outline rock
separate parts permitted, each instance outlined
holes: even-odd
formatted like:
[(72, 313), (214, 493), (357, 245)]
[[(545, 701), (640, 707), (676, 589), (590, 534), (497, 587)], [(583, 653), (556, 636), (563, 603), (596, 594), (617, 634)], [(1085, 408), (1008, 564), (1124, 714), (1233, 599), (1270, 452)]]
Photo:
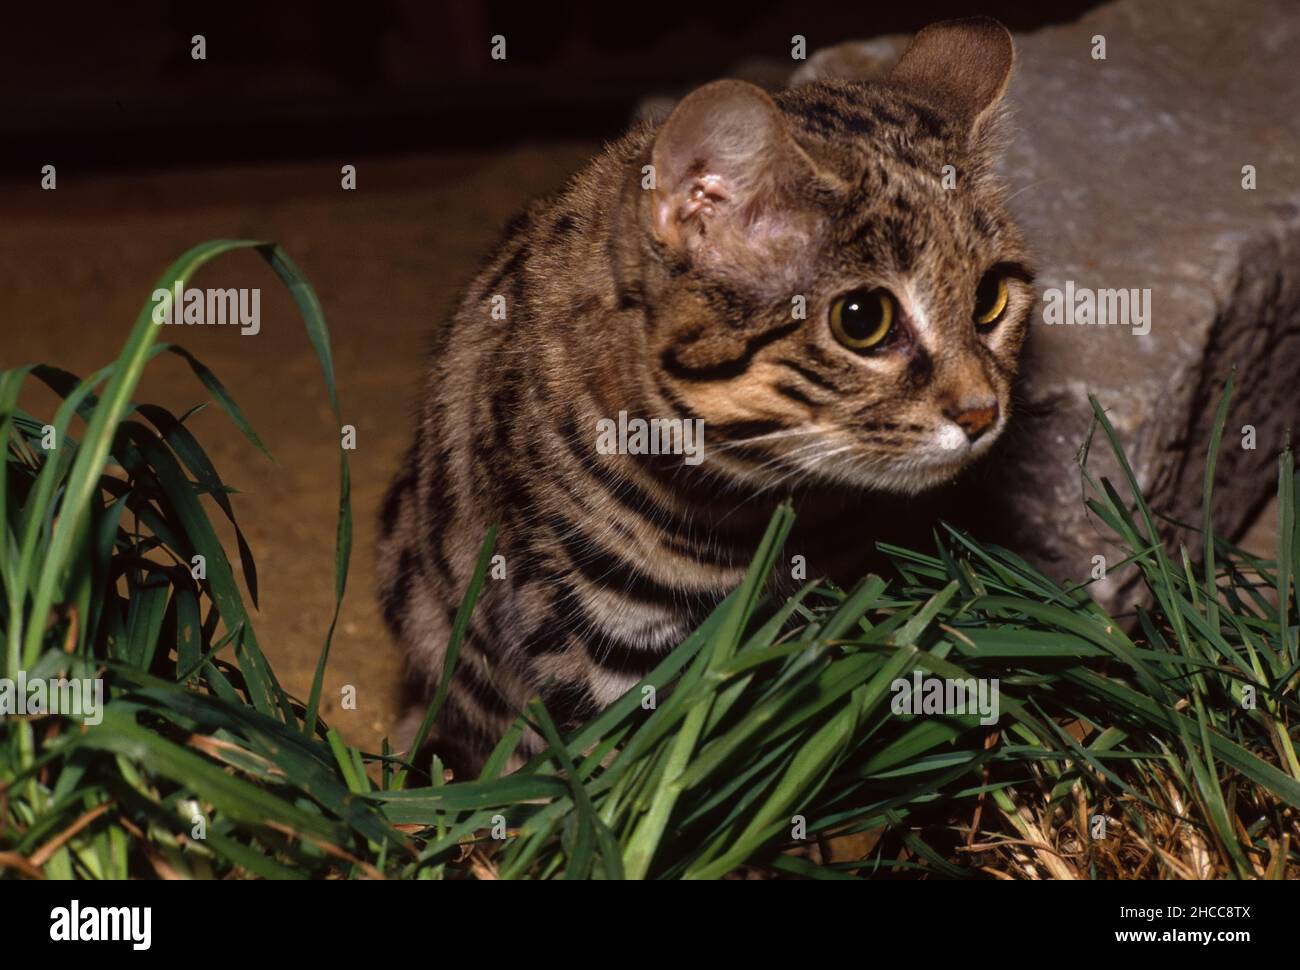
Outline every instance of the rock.
[[(1000, 451), (925, 509), (970, 526), (977, 535), (1010, 547), (1059, 580), (1086, 580), (1097, 554), (1114, 564), (1124, 556), (1084, 507), (1082, 481), (1075, 457), (1090, 428), (1089, 392), (1105, 406), (1152, 507), (1176, 521), (1199, 522), (1203, 469), (1215, 409), (1227, 374), (1236, 367), (1236, 390), (1217, 467), (1214, 502), (1216, 529), (1238, 536), (1276, 490), (1276, 459), (1300, 413), (1300, 136), (1294, 112), (1300, 101), (1300, 75), (1293, 62), (1300, 45), (1300, 5), (1270, 0), (1244, 7), (1208, 0), (1125, 0), (1093, 10), (1075, 23), (1016, 36), (1018, 64), (1009, 93), (1015, 130), (1003, 167), (1015, 212), (1038, 254), (1039, 290), (1134, 288), (1150, 291), (1151, 327), (1047, 325), (1040, 300), (1027, 349), (1017, 415)], [(792, 82), (827, 76), (876, 76), (906, 39), (890, 37), (821, 51), (795, 73)], [(1091, 588), (1103, 605), (1127, 605), (1136, 571), (1126, 568)], [(1088, 460), (1094, 475), (1106, 474), (1128, 496), (1100, 432)], [(1200, 551), (1199, 535), (1172, 527), (1168, 535)], [(1254, 166), (1257, 189), (1243, 189), (1243, 166)], [(1254, 450), (1243, 447), (1243, 425), (1255, 428)], [(1097, 36), (1105, 39), (1105, 60), (1092, 58)]]
[(911, 35), (887, 35), (869, 40), (848, 42), (814, 52), (789, 78), (789, 85), (793, 86), (823, 79), (842, 79), (871, 80), (883, 75), (897, 60), (907, 45)]

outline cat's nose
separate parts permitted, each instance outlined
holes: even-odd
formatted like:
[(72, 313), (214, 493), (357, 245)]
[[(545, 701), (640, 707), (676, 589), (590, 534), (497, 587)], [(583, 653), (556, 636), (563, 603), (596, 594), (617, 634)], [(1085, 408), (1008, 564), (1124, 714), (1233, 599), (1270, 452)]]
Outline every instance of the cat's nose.
[(972, 444), (990, 428), (996, 423), (999, 415), (999, 406), (994, 398), (976, 402), (964, 401), (945, 408), (945, 415), (961, 427)]

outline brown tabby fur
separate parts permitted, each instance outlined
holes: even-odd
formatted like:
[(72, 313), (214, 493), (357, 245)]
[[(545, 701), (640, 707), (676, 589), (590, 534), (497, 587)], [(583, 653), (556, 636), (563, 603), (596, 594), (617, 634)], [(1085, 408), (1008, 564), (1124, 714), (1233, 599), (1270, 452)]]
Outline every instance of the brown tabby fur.
[[(661, 126), (640, 125), (608, 147), (553, 197), (536, 201), (510, 226), (496, 254), (435, 338), (414, 445), (383, 504), (379, 591), (387, 624), (407, 650), (414, 711), (421, 712), (440, 676), (452, 617), (469, 581), (485, 531), (496, 522), (507, 576), (485, 582), (436, 731), (436, 748), (460, 772), (473, 772), (530, 697), (540, 695), (563, 728), (577, 725), (638, 682), (740, 579), (776, 503), (793, 496), (799, 518), (789, 549), (806, 556), (809, 575), (852, 575), (852, 563), (872, 538), (872, 494), (915, 492), (949, 480), (984, 451), (1003, 428), (1032, 296), (1026, 250), (992, 173), (998, 109), (1013, 59), (1009, 35), (993, 21), (973, 19), (923, 30), (893, 72), (878, 82), (818, 81), (771, 97), (744, 82), (720, 81), (690, 94)], [(606, 455), (596, 451), (596, 421), (628, 416), (704, 418), (705, 461), (690, 467), (677, 455)], [(901, 310), (894, 337), (878, 351), (857, 354), (836, 341), (827, 322), (830, 303), (848, 290), (879, 285), (895, 293)], [(1009, 280), (1010, 303), (1003, 319), (987, 334), (972, 323), (976, 284), (989, 269)], [(971, 443), (959, 432), (967, 414), (997, 414), (992, 428)], [(492, 297), (505, 296), (506, 320), (492, 319)], [(528, 732), (519, 754), (538, 751), (541, 739)], [(956, 189), (940, 182), (945, 165), (956, 167)], [(654, 165), (655, 188), (642, 187), (646, 165)], [(798, 295), (806, 299), (806, 319), (791, 313)]]

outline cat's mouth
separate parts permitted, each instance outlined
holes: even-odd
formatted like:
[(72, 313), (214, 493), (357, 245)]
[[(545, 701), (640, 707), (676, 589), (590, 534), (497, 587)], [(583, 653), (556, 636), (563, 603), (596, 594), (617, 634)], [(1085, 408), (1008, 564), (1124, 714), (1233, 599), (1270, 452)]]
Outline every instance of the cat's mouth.
[(962, 428), (951, 422), (944, 423), (930, 440), (920, 447), (912, 466), (917, 473), (914, 491), (919, 491), (948, 483), (975, 461), (988, 452), (1001, 434), (1005, 421), (1001, 419), (991, 428), (973, 440)]
[(1000, 420), (993, 427), (973, 440), (956, 424), (947, 422), (932, 433), (919, 439), (913, 447), (902, 453), (865, 453), (858, 447), (832, 447), (803, 464), (805, 470), (811, 477), (851, 487), (913, 495), (949, 483), (974, 462), (988, 452), (1003, 430), (1005, 420)]

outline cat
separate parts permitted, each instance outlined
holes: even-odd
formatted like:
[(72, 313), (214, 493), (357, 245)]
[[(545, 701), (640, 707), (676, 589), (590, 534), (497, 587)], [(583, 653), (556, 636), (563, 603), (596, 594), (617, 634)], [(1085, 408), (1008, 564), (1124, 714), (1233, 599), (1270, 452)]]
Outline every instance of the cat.
[[(413, 730), (439, 680), (453, 619), (490, 524), (500, 524), (496, 551), (506, 574), (484, 585), (435, 731), (434, 747), (458, 775), (474, 774), (530, 698), (539, 695), (562, 729), (579, 725), (634, 685), (739, 582), (777, 503), (792, 498), (798, 518), (789, 546), (805, 554), (810, 574), (851, 574), (851, 563), (872, 542), (878, 495), (916, 493), (946, 482), (989, 449), (1005, 426), (1033, 294), (1029, 255), (993, 171), (1013, 53), (1011, 36), (997, 21), (979, 18), (931, 25), (918, 33), (893, 69), (876, 81), (819, 80), (772, 95), (744, 81), (718, 80), (689, 93), (659, 126), (645, 121), (611, 144), (553, 196), (535, 202), (511, 223), (494, 255), (433, 341), (414, 442), (381, 507), (378, 570), (382, 616), (407, 655), (408, 729)], [(703, 422), (703, 461), (598, 447), (598, 436), (620, 417)], [(512, 766), (544, 746), (531, 728), (520, 741)]]

